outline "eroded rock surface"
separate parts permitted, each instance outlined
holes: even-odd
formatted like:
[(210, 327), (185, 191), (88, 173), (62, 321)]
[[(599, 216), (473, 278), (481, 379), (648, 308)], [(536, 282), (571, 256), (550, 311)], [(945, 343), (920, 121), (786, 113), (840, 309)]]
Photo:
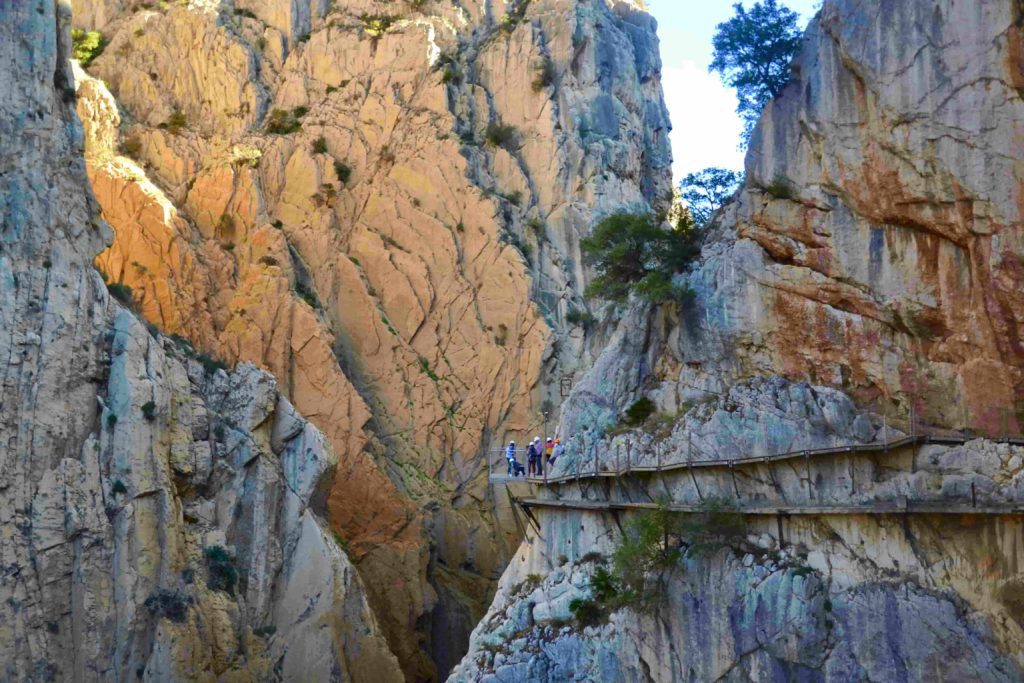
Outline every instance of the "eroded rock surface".
[[(828, 0), (810, 26), (790, 84), (766, 109), (750, 143), (746, 185), (716, 217), (698, 263), (679, 279), (694, 295), (679, 307), (630, 306), (562, 410), (561, 430), (571, 444), (555, 475), (613, 465), (630, 448), (641, 464), (763, 456), (795, 449), (879, 443), (891, 435), (968, 429), (989, 436), (1020, 433), (1021, 215), (1022, 127), (1020, 7), (1016, 2)], [(1021, 525), (1017, 515), (751, 515), (749, 534), (710, 554), (690, 555), (665, 582), (655, 612), (620, 609), (595, 626), (582, 628), (568, 608), (571, 599), (590, 597), (595, 556), (613, 552), (629, 514), (537, 508), (539, 527), (515, 557), (453, 680), (1018, 680), (1024, 663), (1019, 601)], [(842, 455), (832, 471), (795, 466), (782, 480), (760, 466), (737, 473), (642, 475), (620, 482), (566, 484), (546, 496), (650, 503), (665, 497), (693, 505), (704, 494), (786, 507), (812, 504), (805, 486), (815, 484), (829, 505), (887, 505), (909, 499), (968, 506), (980, 499), (1007, 510), (1021, 504), (1021, 452), (1009, 445), (977, 438), (961, 446), (928, 446), (866, 460)], [(624, 425), (624, 411), (645, 396), (656, 413), (641, 427)]]
[(0, 121), (2, 186), (0, 197), (0, 357), (5, 358), (0, 387), (0, 567), (0, 647), (4, 680), (244, 680), (295, 679), (398, 680), (402, 674), (370, 607), (361, 580), (324, 521), (326, 499), (337, 459), (324, 435), (297, 412), (270, 375), (246, 363), (228, 373), (184, 344), (159, 335), (113, 299), (91, 261), (113, 238), (88, 185), (71, 68), (68, 7), (46, 2), (0, 5)]
[(111, 280), (129, 285), (145, 318), (228, 361), (249, 360), (272, 373), (296, 408), (324, 433), (340, 457), (328, 504), (331, 524), (350, 544), (392, 647), (410, 678), (433, 677), (454, 665), (518, 539), (514, 530), (495, 527), (486, 490), (487, 458), (505, 439), (531, 436), (554, 422), (561, 378), (590, 364), (586, 332), (568, 313), (586, 308), (580, 296), (584, 275), (577, 242), (598, 215), (622, 208), (646, 209), (663, 202), (669, 188), (668, 118), (662, 100), (655, 24), (637, 2), (345, 2), (150, 3), (74, 0), (74, 25), (102, 31), (110, 45), (77, 79), (90, 179), (116, 239), (96, 262)]

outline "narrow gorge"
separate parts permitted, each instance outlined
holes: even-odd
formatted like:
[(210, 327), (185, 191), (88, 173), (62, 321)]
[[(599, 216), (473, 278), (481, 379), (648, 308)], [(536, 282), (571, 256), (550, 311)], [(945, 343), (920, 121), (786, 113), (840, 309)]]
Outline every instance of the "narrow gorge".
[[(765, 109), (749, 143), (744, 184), (702, 230), (699, 257), (673, 281), (687, 295), (665, 304), (604, 302), (583, 294), (594, 275), (580, 242), (615, 212), (677, 216), (657, 24), (641, 0), (15, 0), (0, 5), (0, 446), (0, 679), (16, 681), (558, 681), (1021, 680), (1024, 676), (1024, 348), (1024, 7), (1016, 0), (826, 0), (806, 31), (789, 84)], [(659, 574), (657, 597), (633, 605), (604, 584), (638, 522), (661, 512), (672, 522), (673, 566)], [(568, 447), (542, 481), (506, 481), (503, 445), (557, 433)]]

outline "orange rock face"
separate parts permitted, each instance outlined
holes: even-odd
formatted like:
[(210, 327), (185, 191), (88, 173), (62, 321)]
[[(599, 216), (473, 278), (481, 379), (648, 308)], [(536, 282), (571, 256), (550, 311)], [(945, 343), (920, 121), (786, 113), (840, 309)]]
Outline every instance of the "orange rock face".
[[(111, 40), (103, 56), (79, 80), (79, 112), (85, 124), (90, 179), (116, 238), (96, 262), (111, 280), (131, 285), (140, 312), (163, 329), (228, 362), (250, 360), (273, 373), (298, 410), (326, 435), (340, 458), (327, 504), (333, 526), (350, 546), (389, 641), (410, 679), (432, 678), (456, 661), (517, 539), (515, 530), (495, 527), (486, 481), (489, 459), (506, 439), (540, 435), (557, 396), (559, 376), (587, 363), (582, 329), (563, 321), (569, 309), (584, 307), (577, 290), (583, 278), (578, 242), (596, 212), (647, 204), (669, 184), (667, 141), (646, 129), (668, 130), (657, 78), (657, 48), (650, 19), (626, 2), (616, 11), (566, 7), (554, 1), (532, 3), (528, 19), (493, 17), (477, 6), (428, 8), (376, 25), (364, 17), (382, 12), (371, 2), (347, 3), (324, 13), (262, 3), (227, 14), (202, 6), (128, 12), (97, 1), (75, 2), (76, 19)], [(601, 41), (622, 50), (620, 85), (609, 93), (596, 66)], [(597, 135), (577, 130), (590, 117), (608, 129)], [(625, 21), (639, 22), (649, 33), (624, 32)], [(614, 157), (615, 169), (593, 162)], [(499, 140), (500, 123), (514, 132)]]

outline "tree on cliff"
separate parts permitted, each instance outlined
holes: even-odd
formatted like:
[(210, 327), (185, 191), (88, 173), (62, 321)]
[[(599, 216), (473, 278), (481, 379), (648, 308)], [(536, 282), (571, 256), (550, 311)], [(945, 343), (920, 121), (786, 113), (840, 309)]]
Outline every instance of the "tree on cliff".
[(722, 204), (730, 198), (743, 181), (743, 174), (723, 168), (709, 167), (687, 175), (680, 184), (681, 197), (688, 207), (692, 218), (697, 227), (703, 227)]
[(745, 146), (763, 108), (790, 81), (790, 64), (799, 47), (801, 36), (796, 13), (773, 0), (758, 0), (748, 12), (740, 1), (734, 4), (735, 15), (729, 20), (718, 25), (713, 40), (713, 60), (709, 66), (709, 71), (717, 71), (725, 84), (736, 89), (738, 100), (737, 111), (744, 121), (745, 126), (741, 145)]
[(581, 248), (586, 258), (595, 268), (597, 274), (584, 293), (589, 297), (598, 297), (615, 301), (625, 301), (632, 291), (652, 302), (663, 302), (681, 293), (672, 284), (672, 275), (681, 271), (699, 254), (699, 231), (686, 215), (668, 230), (649, 214), (616, 213), (602, 220), (595, 228), (592, 234), (581, 241)]

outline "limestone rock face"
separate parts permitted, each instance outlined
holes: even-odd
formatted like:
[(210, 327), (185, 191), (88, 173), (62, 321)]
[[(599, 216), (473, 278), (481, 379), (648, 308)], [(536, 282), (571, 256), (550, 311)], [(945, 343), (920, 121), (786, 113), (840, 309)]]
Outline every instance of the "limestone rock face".
[[(5, 576), (0, 585), (2, 676), (5, 680), (268, 680), (275, 677), (358, 680), (398, 679), (402, 672), (377, 624), (359, 576), (324, 521), (326, 499), (337, 460), (327, 439), (292, 406), (270, 375), (247, 363), (228, 373), (184, 343), (158, 335), (113, 299), (91, 261), (113, 238), (89, 189), (71, 67), (68, 7), (51, 2), (0, 6), (0, 126), (3, 191), (0, 203), (0, 354), (6, 359), (0, 389), (0, 551)], [(97, 120), (117, 113), (102, 100), (91, 100)], [(151, 212), (161, 208), (157, 196), (141, 194), (138, 201)]]
[(638, 2), (401, 3), (371, 2), (192, 2), (167, 8), (132, 2), (73, 0), (75, 27), (100, 29), (110, 44), (77, 79), (90, 181), (116, 238), (96, 262), (111, 280), (129, 285), (145, 318), (228, 362), (248, 360), (273, 374), (296, 409), (322, 431), (339, 457), (328, 502), (331, 526), (349, 543), (372, 596), (373, 605), (408, 678), (434, 678), (455, 664), (519, 537), (493, 522), (486, 484), (489, 459), (506, 439), (538, 435), (555, 420), (561, 379), (589, 365), (591, 342), (568, 313), (586, 307), (579, 294), (585, 277), (577, 243), (598, 216), (619, 209), (661, 206), (670, 186), (667, 112), (662, 102), (655, 24)]
[[(808, 30), (791, 84), (763, 112), (746, 157), (746, 186), (715, 216), (698, 262), (677, 280), (694, 292), (686, 304), (656, 308), (635, 304), (622, 311), (607, 343), (562, 408), (559, 431), (570, 444), (554, 475), (619, 468), (627, 451), (633, 464), (748, 458), (806, 449), (868, 445), (920, 430), (969, 430), (985, 435), (1021, 434), (1021, 211), (1022, 135), (1020, 6), (1014, 2), (827, 0)], [(629, 514), (539, 508), (539, 527), (513, 560), (453, 680), (1019, 680), (1024, 660), (1017, 587), (1021, 584), (1018, 516), (816, 514), (749, 517), (748, 535), (711, 554), (692, 554), (659, 586), (664, 595), (654, 613), (614, 609), (594, 626), (581, 627), (568, 609), (571, 599), (591, 596), (592, 551), (610, 555)], [(818, 504), (890, 506), (916, 501), (969, 505), (981, 499), (1008, 510), (1022, 502), (1020, 449), (980, 439), (955, 447), (926, 446), (895, 455), (893, 462), (844, 456), (813, 471), (796, 464), (774, 471), (765, 466), (732, 473), (643, 475), (622, 482), (569, 484), (556, 491), (564, 498), (650, 502), (666, 496), (684, 505), (715, 499), (758, 501), (767, 508)], [(624, 411), (643, 396), (656, 413), (641, 427), (623, 425)], [(822, 498), (808, 499), (812, 481)]]

